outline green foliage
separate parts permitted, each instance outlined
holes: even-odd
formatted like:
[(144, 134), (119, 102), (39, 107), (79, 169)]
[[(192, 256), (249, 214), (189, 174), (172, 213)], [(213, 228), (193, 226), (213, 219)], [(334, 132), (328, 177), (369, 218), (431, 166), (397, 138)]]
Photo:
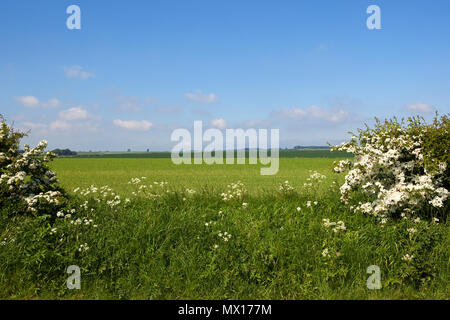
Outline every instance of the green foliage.
[(425, 164), (430, 171), (437, 171), (437, 164), (441, 163), (445, 163), (447, 164), (445, 172), (445, 186), (448, 190), (450, 187), (450, 120), (448, 114), (440, 117), (436, 116), (432, 124), (427, 126), (423, 131), (424, 135), (424, 150)]

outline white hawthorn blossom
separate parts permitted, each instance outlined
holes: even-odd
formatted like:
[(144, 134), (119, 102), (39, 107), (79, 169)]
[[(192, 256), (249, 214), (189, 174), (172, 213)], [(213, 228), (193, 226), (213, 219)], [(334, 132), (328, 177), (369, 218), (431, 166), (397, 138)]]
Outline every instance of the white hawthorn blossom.
[(34, 149), (25, 144), (23, 153), (19, 151), (19, 137), (14, 138), (14, 134), (22, 135), (19, 133), (15, 133), (6, 123), (4, 119), (1, 119), (0, 128), (0, 151), (0, 187), (4, 190), (7, 201), (18, 203), (25, 203), (27, 212), (36, 213), (49, 213), (52, 211), (57, 212), (57, 209), (64, 197), (58, 189), (58, 181), (55, 173), (48, 168), (46, 163), (51, 161), (56, 155), (51, 152), (45, 152), (47, 145), (47, 141), (42, 140)]
[(444, 172), (448, 165), (444, 162), (436, 163), (435, 170), (427, 170), (424, 161), (423, 147), (424, 132), (412, 133), (398, 125), (382, 125), (378, 124), (375, 129), (360, 130), (359, 140), (355, 135), (351, 140), (331, 148), (334, 150), (354, 153), (354, 159), (353, 163), (347, 160), (340, 161), (333, 169), (337, 172), (342, 172), (349, 169), (345, 178), (345, 183), (340, 187), (341, 199), (344, 203), (350, 203), (354, 191), (360, 191), (366, 196), (366, 200), (353, 207), (353, 211), (365, 213), (383, 218), (390, 213), (399, 213), (407, 209), (413, 213), (422, 209), (428, 205), (437, 208), (442, 208), (449, 195), (449, 191), (444, 186)]

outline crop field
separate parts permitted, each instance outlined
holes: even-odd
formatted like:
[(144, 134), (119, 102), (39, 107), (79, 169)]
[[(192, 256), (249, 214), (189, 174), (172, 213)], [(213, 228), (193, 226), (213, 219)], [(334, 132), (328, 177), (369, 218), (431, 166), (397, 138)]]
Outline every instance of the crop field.
[(335, 179), (343, 180), (343, 176), (333, 172), (332, 167), (333, 162), (340, 159), (330, 158), (280, 158), (280, 170), (276, 175), (260, 176), (260, 165), (225, 165), (205, 165), (174, 165), (170, 158), (64, 158), (55, 160), (51, 166), (56, 171), (63, 186), (70, 190), (79, 187), (88, 187), (92, 185), (108, 185), (120, 194), (127, 195), (134, 189), (128, 183), (132, 178), (145, 176), (150, 182), (167, 182), (171, 186), (179, 190), (190, 188), (201, 190), (203, 188), (223, 189), (232, 182), (242, 181), (250, 193), (255, 194), (266, 191), (271, 192), (278, 189), (280, 183), (288, 180), (291, 185), (296, 188), (303, 186), (313, 170), (326, 175), (329, 182)]

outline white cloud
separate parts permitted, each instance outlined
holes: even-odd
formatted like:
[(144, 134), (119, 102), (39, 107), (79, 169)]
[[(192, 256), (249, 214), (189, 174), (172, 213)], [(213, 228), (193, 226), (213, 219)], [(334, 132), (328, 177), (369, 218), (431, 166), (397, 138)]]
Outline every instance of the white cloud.
[(219, 99), (217, 97), (214, 93), (205, 94), (200, 90), (196, 90), (195, 93), (185, 93), (184, 96), (189, 100), (202, 103), (213, 103), (218, 102)]
[(80, 120), (86, 119), (88, 116), (88, 114), (86, 110), (80, 107), (74, 107), (67, 110), (62, 110), (59, 114), (60, 119), (65, 120), (71, 121)]
[[(100, 128), (95, 120), (98, 120), (98, 118), (89, 114), (81, 105), (76, 107), (70, 108), (59, 112), (57, 118), (49, 123), (38, 123), (27, 121), (21, 122), (21, 127), (25, 129), (31, 129), (33, 133), (44, 134), (69, 134), (73, 135), (75, 133), (98, 132)], [(48, 105), (55, 105), (56, 101), (49, 100)]]
[(69, 122), (63, 120), (59, 120), (59, 119), (50, 123), (49, 128), (52, 130), (58, 130), (62, 131), (67, 130), (73, 127), (72, 126)]
[(83, 123), (76, 122), (79, 120), (84, 120), (88, 118), (88, 112), (84, 109), (80, 107), (75, 107), (59, 112), (58, 119), (57, 119), (48, 124), (44, 124), (29, 122), (23, 122), (22, 126), (29, 129), (40, 131), (47, 131), (47, 129), (55, 131), (66, 131), (73, 128), (83, 126)]
[(181, 107), (167, 106), (158, 106), (160, 107), (156, 107), (154, 110), (159, 113), (179, 113), (183, 110), (182, 109)]
[(51, 99), (46, 102), (42, 103), (43, 108), (44, 107), (53, 108), (59, 107), (61, 105), (59, 100), (55, 98), (53, 98)]
[(279, 113), (280, 116), (284, 118), (294, 119), (296, 120), (301, 119), (307, 115), (305, 114), (307, 114), (305, 110), (298, 108), (294, 108), (290, 109), (284, 109), (280, 112)]
[(89, 78), (94, 77), (94, 74), (83, 70), (83, 67), (82, 67), (78, 65), (73, 65), (75, 66), (67, 67), (63, 67), (64, 70), (67, 77), (72, 78), (88, 79)]
[(119, 103), (117, 107), (118, 110), (125, 111), (137, 112), (141, 110), (142, 108), (138, 98), (134, 96), (125, 96), (121, 95), (116, 97)]
[(405, 106), (407, 110), (411, 112), (426, 113), (432, 113), (434, 110), (434, 108), (426, 104), (419, 102), (418, 102), (414, 104), (408, 104)]
[(72, 128), (72, 124), (68, 122), (63, 120), (58, 119), (48, 124), (39, 123), (27, 122), (25, 122), (21, 123), (21, 128), (28, 130), (31, 129), (33, 133), (34, 132), (43, 133), (47, 133), (49, 129), (50, 130), (57, 131), (64, 131)]
[(300, 108), (296, 108), (284, 109), (276, 114), (281, 117), (284, 118), (296, 120), (301, 120), (305, 118), (311, 118), (328, 121), (329, 122), (340, 122), (344, 120), (348, 117), (348, 112), (342, 109), (326, 109), (316, 106), (311, 106), (304, 109)]
[(127, 130), (138, 131), (146, 131), (150, 129), (153, 125), (151, 122), (145, 120), (139, 121), (135, 120), (125, 121), (118, 119), (117, 119), (113, 121), (113, 124), (119, 127)]
[(38, 98), (34, 96), (22, 96), (20, 97), (16, 97), (15, 99), (18, 103), (24, 107), (29, 108), (36, 108), (40, 107), (53, 108), (58, 107), (60, 106), (60, 102), (58, 99), (54, 98), (51, 99), (46, 102), (40, 102)]
[(20, 125), (24, 128), (28, 129), (41, 130), (45, 130), (47, 127), (47, 125), (45, 124), (29, 122), (24, 122)]
[(148, 97), (142, 98), (132, 95), (126, 95), (122, 94), (119, 90), (113, 89), (108, 89), (103, 91), (103, 94), (107, 95), (109, 99), (112, 99), (113, 106), (116, 110), (128, 112), (138, 112), (145, 108), (148, 105), (157, 102), (157, 99)]
[(31, 108), (35, 108), (40, 106), (40, 102), (36, 97), (32, 96), (21, 96), (23, 97), (19, 97), (15, 98), (17, 102), (18, 102), (24, 107)]
[(219, 129), (225, 129), (227, 125), (226, 121), (223, 119), (214, 119), (211, 121), (211, 125), (216, 128)]
[(325, 120), (331, 122), (339, 122), (345, 119), (347, 115), (347, 112), (341, 109), (335, 110), (328, 109), (324, 109), (320, 107), (314, 106), (310, 106), (312, 107), (307, 108), (307, 113), (308, 113), (314, 118)]
[(250, 120), (243, 122), (240, 126), (244, 128), (253, 128), (262, 127), (266, 128), (272, 126), (272, 125), (271, 121), (267, 120)]

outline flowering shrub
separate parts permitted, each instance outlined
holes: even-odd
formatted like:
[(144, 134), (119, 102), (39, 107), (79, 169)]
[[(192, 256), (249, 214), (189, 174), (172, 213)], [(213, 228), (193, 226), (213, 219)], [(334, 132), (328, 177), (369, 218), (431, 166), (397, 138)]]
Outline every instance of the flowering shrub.
[[(331, 149), (353, 153), (355, 157), (354, 161), (343, 160), (336, 164), (334, 170), (339, 173), (349, 169), (345, 178), (345, 183), (340, 187), (341, 199), (346, 203), (352, 202), (354, 211), (361, 212), (385, 218), (388, 214), (412, 214), (430, 208), (443, 208), (449, 195), (448, 186), (449, 176), (448, 159), (448, 149), (450, 141), (449, 124), (448, 117), (436, 118), (433, 124), (429, 125), (421, 118), (409, 118), (407, 125), (394, 119), (381, 122), (377, 119), (374, 130), (368, 127), (364, 130), (359, 129), (359, 136), (353, 135), (351, 140)], [(363, 194), (364, 202), (358, 201), (361, 193)]]
[(47, 141), (42, 141), (34, 149), (25, 144), (23, 153), (19, 149), (20, 139), (27, 135), (21, 132), (17, 132), (6, 124), (4, 118), (0, 116), (0, 205), (0, 209), (8, 207), (8, 212), (13, 214), (22, 213), (45, 214), (55, 214), (64, 203), (66, 199), (63, 191), (58, 185), (56, 174), (49, 169), (46, 163), (51, 161), (55, 155), (50, 152), (44, 152), (47, 145)]

